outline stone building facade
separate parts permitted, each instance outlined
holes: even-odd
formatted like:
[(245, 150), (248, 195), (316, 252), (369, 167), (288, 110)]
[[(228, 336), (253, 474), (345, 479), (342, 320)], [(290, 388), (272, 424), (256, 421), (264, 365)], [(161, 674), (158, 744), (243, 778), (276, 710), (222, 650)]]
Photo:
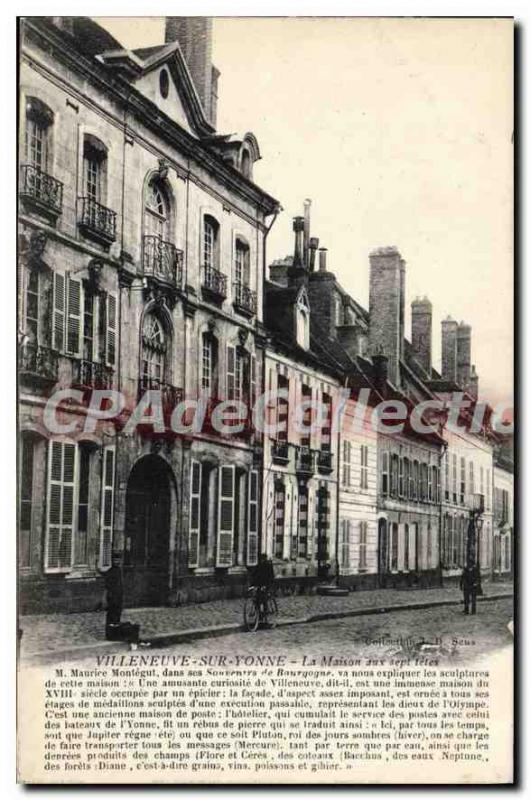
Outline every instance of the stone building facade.
[[(110, 564), (111, 548), (123, 554), (125, 602), (130, 605), (183, 602), (233, 594), (257, 558), (260, 463), (256, 461), (253, 434), (247, 423), (238, 434), (217, 435), (207, 421), (221, 400), (245, 401), (260, 391), (263, 366), (262, 292), (265, 236), (279, 204), (252, 181), (252, 163), (261, 156), (255, 136), (221, 136), (215, 130), (217, 72), (211, 63), (211, 29), (207, 20), (194, 20), (186, 40), (186, 17), (167, 21), (165, 45), (128, 52), (106, 32), (87, 18), (27, 18), (21, 25), (20, 182), (20, 338), (21, 504), (20, 508), (21, 610), (89, 610), (100, 600), (100, 571)], [(148, 422), (131, 433), (128, 424), (137, 401), (148, 392), (161, 392), (164, 420), (179, 400), (205, 398), (207, 423), (194, 436), (166, 436)], [(85, 426), (87, 400), (93, 389), (118, 389), (127, 400), (119, 421)], [(73, 430), (52, 436), (41, 418), (47, 396), (69, 386), (82, 393), (60, 413)], [(202, 45), (190, 56), (195, 39)]]

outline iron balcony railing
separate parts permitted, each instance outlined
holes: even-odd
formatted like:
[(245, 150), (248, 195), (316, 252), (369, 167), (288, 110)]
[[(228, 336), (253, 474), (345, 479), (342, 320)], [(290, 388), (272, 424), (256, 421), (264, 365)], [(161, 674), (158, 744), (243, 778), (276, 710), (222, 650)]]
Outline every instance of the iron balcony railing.
[(312, 475), (315, 470), (315, 452), (307, 446), (298, 446), (296, 449), (296, 471), (303, 474)]
[(19, 373), (43, 380), (55, 382), (58, 380), (58, 354), (50, 348), (32, 343), (27, 343), (19, 349)]
[(333, 457), (331, 452), (326, 450), (318, 450), (317, 463), (319, 472), (324, 473), (328, 473), (332, 472), (333, 468)]
[(78, 385), (89, 388), (106, 389), (112, 388), (113, 380), (113, 369), (101, 363), (81, 359), (74, 362), (74, 380)]
[(138, 382), (138, 395), (139, 399), (149, 390), (161, 392), (162, 403), (163, 407), (172, 409), (182, 401), (184, 397), (183, 389), (175, 387), (163, 381), (152, 377), (142, 376)]
[(289, 459), (289, 445), (287, 441), (278, 440), (274, 440), (271, 444), (271, 456), (273, 461), (277, 463), (286, 464)]
[(257, 305), (257, 294), (246, 285), (240, 282), (234, 282), (234, 305), (241, 311), (250, 315), (254, 315), (256, 313)]
[(183, 255), (182, 251), (177, 249), (172, 243), (166, 241), (155, 235), (145, 235), (143, 238), (143, 273), (145, 277), (152, 277), (172, 285), (176, 287), (180, 287), (182, 282), (182, 271)]
[(63, 189), (63, 183), (50, 175), (44, 172), (37, 166), (27, 164), (21, 166), (21, 172), (20, 193), (22, 197), (34, 201), (35, 203), (56, 214), (60, 214), (62, 209)]
[(110, 241), (115, 241), (116, 237), (116, 212), (104, 206), (91, 197), (82, 197), (78, 199), (80, 204), (79, 213), (79, 225), (87, 230), (100, 236)]
[(224, 299), (227, 295), (227, 277), (222, 272), (211, 266), (206, 265), (204, 268), (203, 277), (202, 288), (218, 299)]

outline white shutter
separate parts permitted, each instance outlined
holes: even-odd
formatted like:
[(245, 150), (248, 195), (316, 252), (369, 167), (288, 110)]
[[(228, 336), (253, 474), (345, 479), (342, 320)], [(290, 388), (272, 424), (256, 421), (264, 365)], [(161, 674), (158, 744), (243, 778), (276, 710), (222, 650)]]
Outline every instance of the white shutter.
[(202, 479), (202, 464), (194, 460), (191, 461), (190, 482), (190, 501), (189, 524), (188, 555), (188, 567), (199, 567), (199, 546), (201, 519), (201, 512), (200, 503)]
[(228, 567), (232, 566), (232, 559), (234, 531), (234, 505), (235, 483), (235, 467), (231, 465), (220, 466), (219, 475), (218, 519), (217, 554), (216, 567)]
[(227, 345), (227, 368), (226, 399), (231, 400), (235, 399), (235, 395), (236, 363), (235, 365), (236, 357), (236, 348), (231, 345)]
[(251, 354), (250, 359), (250, 407), (249, 411), (252, 415), (257, 396), (257, 364), (255, 355)]
[(310, 561), (313, 557), (314, 547), (315, 524), (314, 501), (314, 494), (312, 489), (308, 487), (307, 496), (307, 557)]
[(248, 477), (248, 519), (247, 542), (247, 565), (252, 566), (256, 565), (258, 560), (258, 544), (259, 522), (259, 474), (257, 470), (250, 470)]
[(65, 318), (66, 302), (66, 296), (65, 289), (66, 283), (64, 274), (55, 271), (53, 283), (53, 328), (52, 343), (53, 349), (64, 353)]
[(115, 447), (112, 445), (103, 448), (102, 476), (101, 517), (100, 528), (101, 532), (99, 560), (100, 568), (110, 567), (111, 563), (113, 532), (114, 481), (115, 463)]
[(50, 441), (48, 448), (48, 472), (47, 517), (45, 557), (45, 568), (47, 572), (68, 572), (72, 566), (75, 504), (74, 499), (74, 492), (77, 474), (77, 445), (55, 441)]
[(82, 285), (80, 280), (71, 277), (67, 274), (66, 285), (67, 313), (66, 338), (66, 349), (68, 353), (77, 356), (80, 354), (82, 308), (81, 310), (82, 292)]
[(116, 295), (109, 293), (107, 296), (107, 308), (106, 321), (107, 325), (106, 346), (106, 363), (110, 366), (114, 366), (116, 362), (116, 339), (117, 317), (117, 306)]

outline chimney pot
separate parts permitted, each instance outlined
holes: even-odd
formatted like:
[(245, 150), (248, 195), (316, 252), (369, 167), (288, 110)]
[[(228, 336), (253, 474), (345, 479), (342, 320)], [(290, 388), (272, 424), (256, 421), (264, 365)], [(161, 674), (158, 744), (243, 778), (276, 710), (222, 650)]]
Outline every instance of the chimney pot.
[(326, 271), (327, 263), (327, 248), (321, 247), (319, 250), (319, 271), (324, 272)]

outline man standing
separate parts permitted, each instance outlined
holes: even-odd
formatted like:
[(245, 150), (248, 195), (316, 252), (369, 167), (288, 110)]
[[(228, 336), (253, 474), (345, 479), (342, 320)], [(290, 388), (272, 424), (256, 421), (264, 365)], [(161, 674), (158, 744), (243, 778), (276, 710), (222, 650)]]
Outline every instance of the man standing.
[(121, 554), (114, 552), (112, 554), (111, 567), (103, 573), (105, 582), (107, 612), (106, 619), (105, 633), (108, 640), (120, 640), (120, 627), (123, 604), (123, 586), (121, 564)]
[(476, 600), (479, 584), (479, 580), (478, 569), (476, 565), (467, 565), (463, 570), (460, 581), (460, 587), (463, 591), (464, 607), (464, 613), (467, 614), (471, 613), (472, 615), (476, 614)]
[(265, 625), (267, 622), (267, 599), (270, 592), (272, 591), (274, 583), (274, 570), (272, 562), (264, 552), (259, 556), (259, 561), (253, 572), (252, 579), (254, 584), (257, 588), (257, 597), (261, 614)]

